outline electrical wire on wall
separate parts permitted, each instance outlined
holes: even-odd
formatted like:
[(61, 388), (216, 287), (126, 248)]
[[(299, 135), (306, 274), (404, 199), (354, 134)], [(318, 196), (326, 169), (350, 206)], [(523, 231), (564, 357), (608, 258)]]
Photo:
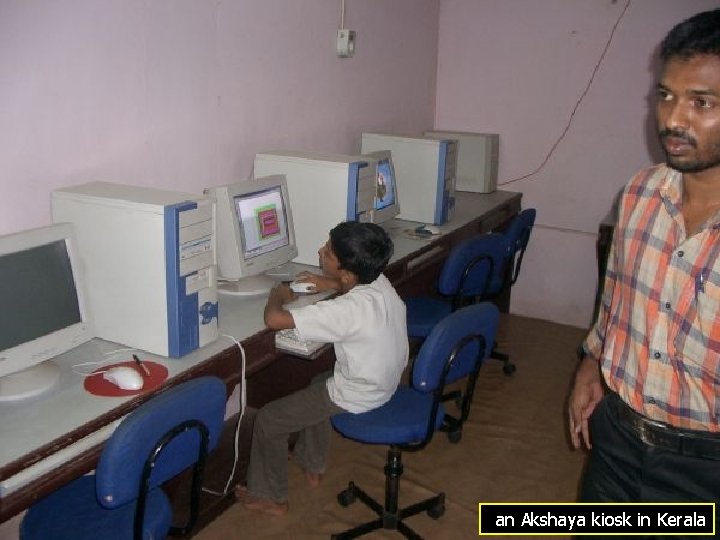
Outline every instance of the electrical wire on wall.
[(627, 0), (626, 4), (618, 17), (611, 30), (609, 37), (595, 66), (588, 82), (584, 90), (576, 102), (570, 114), (567, 122), (561, 134), (555, 141), (539, 166), (531, 172), (522, 176), (502, 182), (498, 182), (498, 186), (503, 186), (526, 179), (536, 174), (542, 170), (548, 162), (556, 149), (565, 137), (569, 130), (573, 121), (575, 115), (585, 97), (589, 91), (614, 38), (615, 33), (633, 0)]

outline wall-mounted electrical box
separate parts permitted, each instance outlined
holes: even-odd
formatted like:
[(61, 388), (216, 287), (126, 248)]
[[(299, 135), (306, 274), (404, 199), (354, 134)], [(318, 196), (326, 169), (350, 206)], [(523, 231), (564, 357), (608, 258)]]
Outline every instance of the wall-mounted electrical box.
[(345, 58), (352, 57), (355, 49), (356, 33), (355, 31), (342, 28), (337, 31), (336, 51), (338, 57)]

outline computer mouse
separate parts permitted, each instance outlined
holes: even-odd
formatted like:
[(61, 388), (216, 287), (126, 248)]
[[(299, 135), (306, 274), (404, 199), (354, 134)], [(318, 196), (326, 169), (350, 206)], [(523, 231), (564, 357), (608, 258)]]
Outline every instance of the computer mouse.
[(123, 390), (138, 390), (143, 388), (144, 380), (142, 376), (137, 370), (132, 367), (126, 366), (115, 366), (117, 367), (112, 367), (103, 373), (103, 378)]
[(289, 284), (290, 289), (297, 294), (313, 294), (315, 291), (315, 284), (310, 282), (294, 281)]
[(432, 236), (440, 234), (440, 230), (437, 226), (429, 224), (421, 225), (416, 227), (414, 231), (416, 235), (426, 237)]

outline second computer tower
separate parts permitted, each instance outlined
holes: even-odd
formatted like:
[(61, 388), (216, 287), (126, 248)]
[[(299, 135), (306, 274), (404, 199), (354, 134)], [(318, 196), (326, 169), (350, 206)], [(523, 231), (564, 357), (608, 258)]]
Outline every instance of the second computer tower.
[(318, 249), (327, 241), (329, 230), (342, 221), (370, 221), (376, 187), (376, 171), (364, 157), (340, 154), (282, 150), (258, 153), (254, 162), (254, 175), (258, 177), (281, 174), (285, 175), (290, 196), (298, 254), (294, 261), (303, 264), (318, 265)]
[(450, 139), (436, 139), (375, 133), (362, 133), (361, 152), (362, 154), (383, 150), (390, 150), (395, 169), (398, 195), (401, 205), (399, 218), (412, 221), (441, 225), (452, 218), (455, 202), (455, 185), (457, 154), (457, 141)]

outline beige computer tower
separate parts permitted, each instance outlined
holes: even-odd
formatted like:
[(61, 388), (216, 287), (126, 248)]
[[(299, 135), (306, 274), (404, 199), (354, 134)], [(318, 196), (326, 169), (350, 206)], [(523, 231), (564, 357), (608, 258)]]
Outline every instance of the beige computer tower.
[(495, 191), (497, 186), (499, 146), (499, 135), (492, 133), (478, 133), (470, 132), (433, 130), (425, 132), (426, 137), (438, 139), (452, 139), (457, 140), (456, 190), (483, 193), (490, 193)]
[(376, 133), (362, 133), (361, 152), (365, 154), (382, 150), (390, 150), (395, 170), (397, 191), (401, 206), (398, 218), (406, 220), (441, 225), (453, 217), (455, 202), (456, 150), (457, 144), (455, 140)]
[(281, 174), (286, 177), (292, 210), (298, 255), (293, 262), (311, 265), (318, 265), (318, 250), (327, 240), (329, 231), (341, 221), (370, 221), (376, 187), (376, 175), (374, 167), (369, 167), (369, 159), (362, 156), (331, 153), (287, 150), (277, 150), (257, 153), (254, 162), (254, 173), (256, 177)]
[(91, 182), (55, 190), (51, 197), (53, 221), (73, 223), (78, 241), (78, 246), (86, 277), (90, 307), (98, 337), (163, 356), (180, 357), (218, 339), (218, 314), (213, 227), (213, 202), (209, 197), (146, 187), (102, 182)]

